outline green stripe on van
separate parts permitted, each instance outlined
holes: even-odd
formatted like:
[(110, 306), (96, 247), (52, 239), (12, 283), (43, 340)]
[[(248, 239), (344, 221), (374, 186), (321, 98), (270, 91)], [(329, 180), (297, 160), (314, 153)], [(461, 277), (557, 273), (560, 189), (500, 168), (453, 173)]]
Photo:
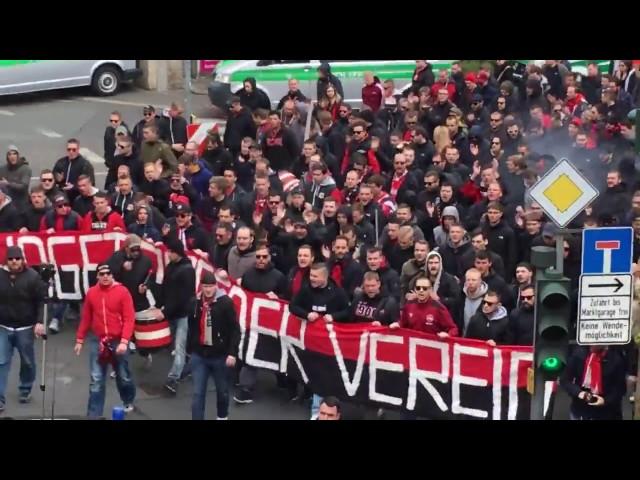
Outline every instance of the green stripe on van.
[(10, 67), (23, 65), (27, 64), (40, 62), (40, 60), (0, 60), (0, 68), (5, 67)]

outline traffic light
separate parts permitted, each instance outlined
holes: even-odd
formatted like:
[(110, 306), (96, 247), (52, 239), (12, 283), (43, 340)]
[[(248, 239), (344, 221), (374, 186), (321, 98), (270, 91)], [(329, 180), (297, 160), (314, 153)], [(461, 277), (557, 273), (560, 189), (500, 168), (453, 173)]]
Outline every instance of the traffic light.
[(566, 366), (568, 353), (571, 311), (570, 292), (570, 280), (551, 269), (537, 271), (536, 280), (536, 305), (535, 310), (536, 326), (535, 349), (535, 364), (537, 371), (543, 375), (546, 380), (556, 380)]

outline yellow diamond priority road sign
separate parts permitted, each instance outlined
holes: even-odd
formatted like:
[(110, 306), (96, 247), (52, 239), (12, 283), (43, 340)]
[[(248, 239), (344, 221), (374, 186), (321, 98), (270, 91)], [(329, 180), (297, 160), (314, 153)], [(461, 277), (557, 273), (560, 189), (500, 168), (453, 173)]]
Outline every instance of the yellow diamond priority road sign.
[(530, 189), (531, 198), (540, 205), (549, 218), (553, 220), (559, 227), (563, 228), (567, 225), (584, 209), (598, 197), (599, 193), (583, 175), (567, 160), (567, 159), (563, 159), (550, 170)]

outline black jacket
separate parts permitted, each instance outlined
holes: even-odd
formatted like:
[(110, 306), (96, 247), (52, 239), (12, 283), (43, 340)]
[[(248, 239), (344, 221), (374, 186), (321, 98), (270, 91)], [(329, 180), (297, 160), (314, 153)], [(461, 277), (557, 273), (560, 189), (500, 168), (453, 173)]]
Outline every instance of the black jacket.
[(216, 242), (212, 242), (212, 245), (209, 251), (209, 260), (215, 268), (219, 268), (227, 271), (228, 267), (228, 257), (230, 249), (234, 246), (233, 240), (230, 240), (228, 244), (224, 245), (221, 245)]
[(72, 210), (79, 214), (82, 217), (93, 210), (93, 204), (94, 194), (88, 196), (78, 195), (72, 203)]
[(631, 203), (631, 199), (626, 190), (626, 185), (622, 182), (614, 187), (608, 188), (603, 192), (601, 194), (594, 203), (593, 208), (595, 216), (604, 215), (609, 215), (614, 216), (620, 221), (622, 220), (625, 214), (629, 210)]
[(324, 72), (325, 78), (318, 78), (317, 83), (317, 94), (316, 99), (319, 100), (325, 97), (327, 88), (330, 84), (334, 86), (337, 92), (343, 99), (345, 98), (344, 93), (343, 87), (340, 79), (331, 73), (331, 68), (330, 64), (326, 62), (322, 62), (317, 70)]
[(481, 278), (488, 285), (489, 289), (494, 291), (501, 295), (501, 304), (509, 311), (515, 306), (515, 300), (513, 297), (509, 286), (502, 277), (495, 272), (492, 268), (488, 276)]
[(506, 279), (510, 279), (514, 275), (515, 269), (518, 259), (518, 247), (514, 231), (502, 219), (496, 226), (491, 226), (488, 222), (483, 226), (488, 242), (487, 248), (501, 257), (504, 261), (505, 267)]
[(171, 190), (168, 182), (163, 179), (154, 180), (150, 182), (145, 179), (140, 185), (140, 191), (146, 195), (153, 197), (153, 206), (157, 207), (164, 215), (168, 215), (168, 209), (170, 190)]
[(280, 100), (277, 106), (277, 110), (282, 110), (284, 103), (288, 100), (293, 100), (296, 102), (305, 102), (309, 99), (299, 90), (298, 90), (294, 92), (288, 91)]
[(160, 297), (161, 301), (156, 305), (162, 307), (165, 317), (170, 320), (175, 320), (189, 315), (189, 304), (195, 296), (195, 271), (190, 261), (187, 257), (183, 257), (177, 262), (172, 262), (167, 265), (162, 286), (162, 294)]
[(220, 147), (205, 150), (202, 159), (214, 176), (222, 176), (225, 169), (233, 168), (233, 158), (230, 152), (224, 147), (220, 146)]
[[(107, 126), (105, 130), (104, 137), (104, 153), (105, 165), (110, 169), (114, 168), (113, 162), (115, 154), (116, 144), (116, 134), (115, 136), (116, 129), (112, 126)], [(121, 126), (125, 127), (129, 132), (129, 129), (125, 122), (122, 122)]]
[(287, 287), (285, 275), (272, 265), (268, 265), (267, 269), (261, 270), (254, 267), (246, 271), (242, 276), (241, 286), (248, 291), (258, 293), (264, 293), (273, 292), (281, 298), (285, 298)]
[[(400, 297), (400, 278), (399, 273), (394, 270), (388, 266), (382, 266), (376, 271), (380, 277), (382, 286), (381, 292), (386, 296), (390, 296), (394, 298), (399, 301)], [(373, 271), (371, 270), (367, 269), (367, 271)]]
[(399, 315), (399, 308), (397, 300), (393, 297), (387, 296), (382, 293), (372, 298), (368, 297), (364, 292), (359, 292), (354, 298), (351, 307), (351, 321), (355, 323), (377, 321), (384, 325), (389, 325), (397, 320)]
[(233, 156), (237, 155), (240, 151), (241, 140), (245, 137), (256, 138), (256, 127), (249, 111), (243, 108), (238, 114), (231, 112), (228, 117), (225, 129), (224, 140), (224, 146), (229, 149)]
[(112, 168), (110, 168), (105, 183), (107, 185), (117, 181), (117, 170), (122, 165), (128, 165), (133, 183), (133, 184), (137, 186), (141, 184), (144, 179), (144, 166), (137, 153), (133, 153), (128, 156), (120, 154), (113, 157), (112, 164)]
[[(417, 196), (420, 189), (420, 184), (417, 179), (415, 174), (410, 170), (409, 170), (404, 181), (398, 190), (396, 198), (396, 204), (405, 203), (413, 207), (416, 207)], [(385, 185), (384, 191), (391, 192), (391, 189), (393, 181), (393, 174), (391, 174)]]
[[(491, 251), (487, 251), (491, 259), (492, 268), (500, 277), (504, 278), (505, 274), (505, 270), (504, 263), (502, 257)], [(462, 256), (461, 261), (461, 266), (462, 274), (464, 275), (468, 269), (474, 267), (475, 261), (475, 257), (476, 253), (473, 248), (469, 248), (467, 252)], [(457, 277), (461, 279), (464, 277)]]
[(240, 97), (240, 102), (242, 106), (253, 111), (260, 108), (267, 110), (271, 110), (271, 102), (267, 94), (256, 86), (256, 79), (250, 77), (245, 80), (250, 82), (253, 88), (251, 93), (247, 93), (243, 87), (235, 92), (236, 96)]
[(11, 200), (7, 197), (3, 206), (0, 206), (0, 232), (13, 232), (17, 231), (20, 227), (21, 222), (19, 213), (17, 209)]
[[(185, 229), (184, 234), (186, 241), (186, 248), (189, 250), (193, 250), (198, 249), (204, 252), (208, 252), (210, 247), (210, 238), (206, 231), (201, 227), (193, 223)], [(170, 226), (170, 230), (167, 236), (162, 237), (163, 242), (167, 243), (170, 238), (179, 239), (179, 234), (177, 225), (175, 222), (175, 218), (172, 218), (167, 221)]]
[(402, 272), (402, 266), (408, 261), (414, 258), (414, 245), (412, 245), (406, 249), (402, 249), (399, 244), (395, 244), (390, 248), (388, 253), (387, 258), (389, 266), (397, 272)]
[(296, 137), (290, 129), (282, 126), (277, 133), (268, 132), (262, 141), (263, 156), (269, 160), (271, 167), (274, 171), (286, 170), (290, 170), (293, 162), (297, 157), (301, 148), (298, 144)]
[(359, 287), (362, 283), (364, 272), (362, 267), (359, 262), (353, 260), (350, 254), (347, 254), (341, 262), (334, 257), (332, 257), (327, 263), (330, 276), (334, 269), (340, 264), (342, 265), (342, 287), (346, 292), (349, 297), (353, 296), (355, 288)]
[(422, 70), (418, 75), (417, 73), (417, 79), (413, 78), (416, 76), (416, 69), (412, 76), (412, 82), (410, 87), (406, 89), (403, 93), (405, 96), (412, 92), (417, 95), (419, 95), (419, 89), (425, 86), (430, 87), (434, 84), (435, 80), (431, 64), (427, 62), (426, 68)]
[(306, 320), (309, 313), (316, 312), (321, 316), (326, 314), (330, 314), (336, 322), (348, 322), (351, 310), (349, 305), (349, 301), (344, 290), (336, 285), (330, 278), (327, 285), (323, 288), (313, 288), (309, 283), (304, 283), (299, 292), (293, 298), (289, 306), (290, 312), (304, 320)]
[[(187, 352), (209, 358), (213, 357), (228, 356), (238, 357), (238, 351), (240, 336), (240, 329), (235, 306), (229, 296), (216, 294), (214, 301), (206, 306), (205, 320), (203, 323), (203, 309), (205, 302), (200, 298), (193, 298), (189, 306), (189, 322), (187, 346)], [(210, 341), (200, 341), (208, 336)]]
[(170, 117), (161, 117), (158, 122), (159, 134), (160, 139), (170, 146), (173, 144), (179, 144), (186, 145), (188, 140), (187, 131), (187, 120), (180, 116), (174, 118)]
[(18, 273), (13, 281), (9, 272), (4, 269), (0, 269), (0, 325), (12, 328), (17, 328), (30, 326), (43, 322), (43, 312), (44, 302), (47, 290), (47, 286), (41, 279), (39, 274), (31, 268), (25, 268), (22, 272)]
[(67, 197), (71, 203), (79, 194), (77, 187), (77, 181), (79, 176), (84, 175), (88, 175), (91, 179), (93, 185), (95, 185), (95, 177), (93, 165), (90, 162), (80, 155), (76, 159), (71, 161), (67, 156), (63, 157), (57, 160), (54, 166), (53, 171), (54, 175), (60, 172), (63, 176), (62, 182), (58, 183), (59, 187), (62, 189), (67, 182), (72, 184), (74, 186), (70, 190), (66, 191)]
[(496, 313), (498, 318), (491, 320), (483, 313), (481, 309), (474, 315), (470, 319), (465, 336), (467, 338), (482, 340), (493, 340), (498, 344), (508, 344), (508, 332), (509, 318), (505, 308), (501, 307)]
[(567, 365), (560, 379), (560, 384), (572, 399), (570, 410), (576, 416), (588, 419), (599, 420), (622, 420), (622, 400), (626, 393), (626, 370), (625, 360), (618, 350), (610, 347), (601, 362), (602, 370), (603, 396), (605, 404), (599, 407), (590, 406), (577, 397), (582, 390), (582, 383), (585, 371), (585, 363), (590, 351), (589, 347), (577, 347), (569, 358)]
[[(162, 228), (166, 222), (166, 218), (160, 210), (156, 206), (150, 205), (148, 209), (149, 217), (147, 223), (151, 225), (160, 233)], [(137, 222), (136, 221), (135, 210), (125, 213), (125, 224), (129, 225)]]
[[(466, 272), (469, 267), (465, 268), (465, 259), (473, 250), (469, 241), (457, 247), (453, 247), (449, 240), (445, 246), (437, 248), (442, 260), (443, 267), (445, 272), (456, 277), (462, 281)], [(472, 258), (472, 267), (473, 265), (473, 256)]]
[(21, 222), (20, 227), (26, 227), (29, 231), (34, 232), (38, 232), (40, 229), (41, 220), (47, 211), (51, 211), (51, 207), (46, 207), (43, 209), (37, 209), (32, 206), (34, 205), (29, 205), (24, 213), (23, 213)]
[[(114, 253), (107, 261), (113, 274), (115, 280), (123, 284), (127, 289), (133, 298), (135, 311), (138, 312), (148, 309), (150, 306), (146, 294), (139, 294), (138, 287), (142, 284), (146, 284), (148, 288), (155, 283), (154, 279), (155, 275), (151, 274), (152, 263), (149, 257), (142, 253), (136, 260), (128, 259), (124, 249)], [(132, 261), (132, 268), (129, 272), (123, 268), (125, 261)]]
[(523, 345), (532, 346), (533, 344), (534, 330), (534, 309), (529, 310), (519, 307), (512, 311), (509, 316), (509, 330), (508, 343), (511, 345)]

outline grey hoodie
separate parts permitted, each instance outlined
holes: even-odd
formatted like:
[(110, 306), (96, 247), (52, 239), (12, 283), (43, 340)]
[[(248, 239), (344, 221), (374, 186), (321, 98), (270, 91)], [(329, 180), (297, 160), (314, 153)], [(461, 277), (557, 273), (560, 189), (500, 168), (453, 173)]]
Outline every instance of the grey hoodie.
[(32, 171), (28, 163), (25, 158), (20, 156), (19, 150), (14, 145), (10, 145), (6, 154), (8, 158), (9, 152), (14, 151), (18, 154), (18, 160), (16, 165), (10, 165), (8, 162), (0, 168), (0, 177), (8, 181), (7, 187), (8, 193), (12, 198), (15, 205), (19, 210), (26, 208), (28, 204), (28, 190), (32, 175)]
[(239, 251), (237, 246), (233, 246), (229, 252), (228, 257), (228, 266), (227, 273), (235, 280), (240, 279), (244, 274), (244, 273), (255, 265), (255, 249), (253, 245), (249, 250), (242, 253)]
[[(441, 220), (441, 225), (433, 229), (434, 238), (435, 242), (438, 247), (443, 247), (446, 245), (448, 238), (448, 233), (443, 228)], [(444, 208), (441, 217), (442, 220), (446, 216), (454, 217), (456, 222), (460, 221), (459, 213), (456, 207), (452, 206), (448, 206)]]
[(483, 281), (479, 287), (475, 294), (470, 294), (467, 289), (466, 284), (463, 288), (463, 292), (465, 296), (464, 309), (463, 313), (464, 327), (464, 334), (466, 334), (467, 327), (471, 318), (478, 310), (481, 305), (482, 300), (484, 296), (488, 290), (488, 285)]

